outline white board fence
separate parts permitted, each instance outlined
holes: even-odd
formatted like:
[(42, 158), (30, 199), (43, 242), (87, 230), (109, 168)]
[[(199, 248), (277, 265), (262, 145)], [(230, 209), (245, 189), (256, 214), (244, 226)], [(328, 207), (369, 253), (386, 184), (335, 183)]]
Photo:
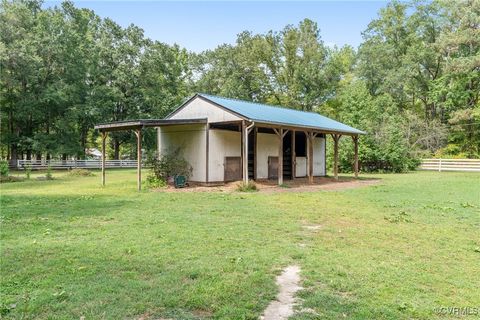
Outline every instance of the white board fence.
[[(34, 170), (37, 169), (45, 169), (49, 167), (53, 169), (65, 169), (78, 168), (97, 169), (101, 168), (102, 161), (100, 160), (36, 160), (17, 160), (17, 169), (24, 169), (28, 167)], [(137, 160), (106, 160), (105, 162), (106, 168), (137, 168)]]
[(480, 172), (480, 159), (423, 159), (421, 163), (419, 168), (420, 170), (443, 171), (459, 171)]

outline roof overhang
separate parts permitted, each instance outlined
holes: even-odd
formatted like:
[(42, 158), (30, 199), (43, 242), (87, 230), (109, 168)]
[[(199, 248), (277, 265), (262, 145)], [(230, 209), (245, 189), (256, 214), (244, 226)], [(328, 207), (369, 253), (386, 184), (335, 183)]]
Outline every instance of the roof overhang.
[(112, 122), (99, 124), (94, 127), (96, 129), (103, 132), (112, 131), (123, 131), (128, 130), (141, 129), (147, 127), (156, 127), (176, 125), (204, 124), (207, 124), (207, 118), (194, 118), (190, 119), (147, 119), (131, 120)]
[(308, 131), (329, 134), (338, 134), (355, 136), (360, 135), (364, 135), (367, 134), (363, 131), (357, 130), (359, 131), (350, 131), (334, 130), (326, 128), (309, 126), (302, 126), (285, 123), (269, 122), (262, 120), (249, 119), (249, 121), (253, 122), (258, 126), (274, 128), (282, 128), (291, 130)]

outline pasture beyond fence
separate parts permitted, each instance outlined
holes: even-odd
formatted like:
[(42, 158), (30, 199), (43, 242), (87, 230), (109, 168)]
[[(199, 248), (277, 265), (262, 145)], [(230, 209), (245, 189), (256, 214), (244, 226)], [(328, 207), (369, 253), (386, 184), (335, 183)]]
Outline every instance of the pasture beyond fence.
[(419, 168), (420, 170), (443, 171), (459, 171), (480, 172), (480, 159), (423, 159), (421, 163)]
[[(33, 170), (40, 169), (45, 169), (49, 167), (53, 169), (71, 169), (76, 168), (97, 169), (101, 169), (102, 160), (101, 159), (97, 160), (17, 160), (17, 169), (24, 169), (29, 167)], [(105, 163), (106, 168), (137, 168), (137, 160), (106, 160)]]

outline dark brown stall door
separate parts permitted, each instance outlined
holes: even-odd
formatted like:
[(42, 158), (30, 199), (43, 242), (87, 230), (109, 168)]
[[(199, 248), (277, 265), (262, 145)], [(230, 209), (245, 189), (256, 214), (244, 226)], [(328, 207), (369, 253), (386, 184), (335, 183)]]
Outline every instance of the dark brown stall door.
[(242, 179), (241, 161), (241, 157), (225, 157), (224, 174), (224, 179), (226, 182), (231, 181), (237, 181)]
[(268, 179), (278, 179), (278, 157), (269, 156), (268, 159)]

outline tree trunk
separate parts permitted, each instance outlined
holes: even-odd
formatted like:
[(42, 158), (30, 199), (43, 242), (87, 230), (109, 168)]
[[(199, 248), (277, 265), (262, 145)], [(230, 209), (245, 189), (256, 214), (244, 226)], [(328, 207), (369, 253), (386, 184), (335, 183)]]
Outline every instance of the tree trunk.
[(12, 143), (11, 146), (10, 161), (10, 165), (15, 167), (17, 166), (18, 154), (17, 147), (16, 143)]
[(120, 152), (120, 143), (118, 139), (119, 138), (115, 138), (113, 139), (114, 141), (113, 140), (114, 147), (113, 145), (114, 149), (114, 160), (119, 160)]
[[(46, 127), (46, 131), (47, 137), (50, 133), (50, 114), (48, 114), (48, 119)], [(46, 160), (49, 161), (51, 160), (51, 155), (47, 147)]]
[(81, 137), (81, 142), (82, 150), (81, 159), (86, 159), (86, 151), (87, 135), (87, 131), (84, 127), (82, 130)]
[[(16, 167), (17, 163), (17, 144), (10, 141), (9, 150), (9, 155), (8, 159), (10, 160), (10, 165)], [(14, 136), (14, 131), (13, 112), (11, 107), (10, 109), (8, 123), (9, 121), (9, 130), (12, 137)]]

